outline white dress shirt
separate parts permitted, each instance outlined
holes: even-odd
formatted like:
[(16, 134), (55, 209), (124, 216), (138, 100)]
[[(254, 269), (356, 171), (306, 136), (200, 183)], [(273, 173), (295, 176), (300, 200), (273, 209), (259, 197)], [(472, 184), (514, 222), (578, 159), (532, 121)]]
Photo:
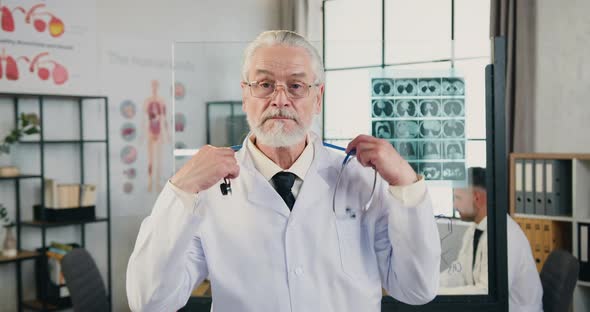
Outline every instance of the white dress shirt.
[[(488, 255), (487, 232), (487, 216), (479, 224), (473, 223), (465, 232), (457, 260), (452, 263), (447, 270), (441, 272), (441, 287), (438, 294), (445, 295), (461, 295), (488, 294)], [(540, 277), (537, 271), (529, 242), (519, 226), (511, 217), (507, 215), (507, 232), (508, 274), (509, 308), (511, 312), (536, 312), (543, 311), (542, 304), (542, 298), (543, 292)], [(483, 231), (477, 247), (475, 258), (475, 264), (473, 264), (473, 247), (474, 233), (476, 228)]]
[[(290, 169), (301, 180), (295, 204), (291, 212), (269, 182), (264, 163), (247, 139), (242, 150), (236, 153), (241, 174), (232, 181), (233, 194), (224, 197), (215, 186), (196, 195), (184, 193), (168, 183), (158, 198), (151, 214), (143, 222), (127, 270), (127, 294), (132, 311), (154, 311), (173, 310), (184, 306), (194, 287), (207, 277), (211, 280), (213, 300), (212, 310), (217, 312), (244, 311), (380, 311), (381, 287), (398, 300), (411, 304), (423, 304), (435, 297), (439, 281), (440, 243), (429, 197), (422, 180), (409, 187), (393, 189), (379, 176), (375, 198), (369, 210), (352, 218), (333, 213), (332, 206), (333, 189), (344, 155), (325, 148), (316, 137), (309, 137), (306, 149)], [(348, 165), (358, 182), (358, 191), (345, 196), (350, 206), (358, 206), (360, 195), (370, 191), (373, 175), (371, 169), (363, 168), (355, 161)], [(410, 205), (411, 201), (421, 187), (422, 191), (417, 202)], [(394, 196), (395, 191), (401, 193), (405, 201)], [(305, 164), (307, 155), (313, 156), (309, 164)]]

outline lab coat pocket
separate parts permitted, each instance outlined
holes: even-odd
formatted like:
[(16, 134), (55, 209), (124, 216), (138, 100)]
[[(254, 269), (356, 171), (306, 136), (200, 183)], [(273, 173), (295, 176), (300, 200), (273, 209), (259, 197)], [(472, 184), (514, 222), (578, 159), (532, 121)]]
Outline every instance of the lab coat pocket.
[(362, 225), (359, 218), (344, 218), (336, 220), (336, 227), (338, 236), (340, 256), (343, 272), (351, 278), (357, 278), (362, 277), (365, 272), (363, 262), (363, 236)]

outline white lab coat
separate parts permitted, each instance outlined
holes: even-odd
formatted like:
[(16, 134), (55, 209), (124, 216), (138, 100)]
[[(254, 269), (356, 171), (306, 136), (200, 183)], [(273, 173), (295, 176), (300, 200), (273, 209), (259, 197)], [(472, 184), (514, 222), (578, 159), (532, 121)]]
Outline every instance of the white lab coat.
[[(222, 196), (217, 185), (198, 194), (193, 206), (185, 207), (170, 185), (166, 186), (158, 198), (151, 214), (143, 221), (127, 270), (127, 294), (131, 309), (135, 311), (173, 311), (185, 305), (194, 287), (207, 277), (211, 280), (213, 299), (212, 311), (221, 312), (248, 311), (309, 311), (336, 312), (380, 311), (381, 286), (398, 300), (411, 304), (423, 304), (434, 298), (439, 285), (440, 243), (429, 197), (427, 193), (416, 207), (406, 207), (388, 192), (389, 185), (379, 177), (376, 197), (368, 211), (356, 218), (336, 217), (332, 210), (332, 193), (344, 155), (325, 149), (319, 140), (314, 140), (315, 155), (291, 213), (278, 194), (255, 168), (249, 154), (243, 149), (236, 154), (241, 170), (239, 177), (232, 181), (233, 195)], [(369, 192), (373, 177), (372, 170), (361, 168), (355, 160), (348, 169), (359, 174), (357, 192)], [(355, 206), (355, 193), (351, 193), (348, 200)]]
[[(465, 232), (457, 260), (452, 263), (448, 269), (441, 273), (441, 287), (438, 294), (451, 295), (467, 294), (488, 294), (488, 254), (487, 231), (487, 216), (478, 224), (473, 223)], [(507, 233), (509, 306), (510, 312), (536, 312), (543, 311), (542, 302), (543, 290), (528, 240), (518, 225), (511, 217), (507, 215)], [(481, 236), (476, 253), (475, 263), (472, 267), (473, 255), (473, 244), (475, 227), (484, 231)]]

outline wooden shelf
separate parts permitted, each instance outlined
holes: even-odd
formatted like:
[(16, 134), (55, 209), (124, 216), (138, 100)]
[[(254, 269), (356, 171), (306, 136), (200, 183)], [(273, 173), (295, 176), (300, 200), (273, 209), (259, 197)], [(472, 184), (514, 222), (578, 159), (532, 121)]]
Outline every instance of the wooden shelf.
[(72, 304), (60, 306), (47, 303), (45, 305), (45, 309), (43, 309), (43, 302), (39, 300), (29, 300), (23, 302), (23, 306), (29, 309), (37, 311), (56, 311), (70, 309), (72, 308)]
[(197, 287), (193, 290), (191, 296), (194, 297), (198, 297), (211, 298), (211, 286), (209, 281), (205, 280)]
[(36, 175), (20, 174), (22, 175), (15, 176), (9, 177), (11, 176), (0, 176), (0, 180), (15, 180), (24, 179), (37, 178), (41, 178), (41, 176), (40, 175)]
[(37, 227), (43, 228), (44, 227), (58, 227), (72, 225), (84, 224), (89, 223), (106, 222), (110, 219), (109, 218), (101, 217), (103, 218), (99, 218), (83, 220), (76, 221), (58, 222), (42, 221), (36, 220), (24, 221), (20, 223), (20, 224), (24, 226)]
[[(45, 140), (44, 139), (43, 144), (71, 144), (90, 143), (105, 143), (108, 141), (104, 140)], [(39, 144), (42, 142), (40, 141), (19, 141), (19, 143), (24, 144)]]
[(18, 252), (16, 256), (12, 257), (8, 257), (3, 255), (0, 255), (0, 263), (7, 263), (20, 261), (24, 260), (33, 259), (41, 255), (37, 252), (30, 251), (24, 250), (22, 250)]
[(48, 98), (69, 99), (105, 99), (108, 97), (105, 95), (81, 95), (59, 94), (47, 94), (27, 93), (5, 92), (0, 93), (0, 97), (11, 98), (17, 98), (21, 97), (28, 98)]
[(567, 160), (578, 159), (583, 160), (590, 160), (590, 154), (576, 153), (510, 153), (510, 159), (544, 159)]
[(515, 213), (513, 216), (519, 218), (537, 219), (542, 220), (560, 221), (563, 222), (572, 222), (575, 220), (571, 217), (567, 216), (557, 216), (537, 215)]

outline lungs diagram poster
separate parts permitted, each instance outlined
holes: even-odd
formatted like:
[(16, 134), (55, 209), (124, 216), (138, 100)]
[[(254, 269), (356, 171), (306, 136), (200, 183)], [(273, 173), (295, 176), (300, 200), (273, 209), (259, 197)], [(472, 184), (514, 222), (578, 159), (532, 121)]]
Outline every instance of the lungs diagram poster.
[(0, 0), (0, 92), (67, 94), (96, 94), (97, 71), (96, 0), (62, 0), (58, 1), (24, 0)]

